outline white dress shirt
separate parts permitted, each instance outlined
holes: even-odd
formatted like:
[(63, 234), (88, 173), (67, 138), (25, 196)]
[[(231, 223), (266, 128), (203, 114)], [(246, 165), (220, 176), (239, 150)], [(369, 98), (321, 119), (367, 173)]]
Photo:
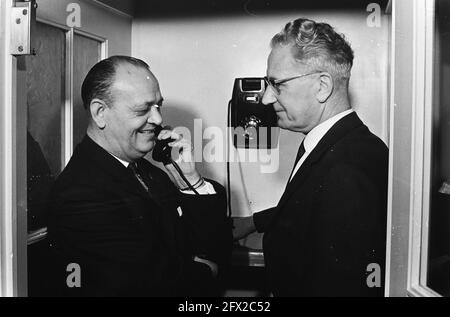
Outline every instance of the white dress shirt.
[(304, 140), (305, 154), (301, 158), (295, 167), (294, 171), (289, 181), (290, 182), (293, 178), (309, 155), (314, 149), (320, 141), (325, 135), (338, 121), (342, 119), (346, 116), (354, 112), (352, 108), (336, 115), (333, 117), (323, 122), (310, 131), (306, 136)]

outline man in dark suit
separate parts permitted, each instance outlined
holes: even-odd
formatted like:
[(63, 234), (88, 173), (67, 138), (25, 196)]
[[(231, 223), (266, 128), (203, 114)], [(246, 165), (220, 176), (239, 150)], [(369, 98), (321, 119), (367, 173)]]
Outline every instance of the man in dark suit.
[(268, 60), (267, 79), (268, 86), (262, 103), (273, 105), (278, 117), (278, 124), (281, 128), (305, 134), (305, 138), (301, 144), (288, 184), (277, 206), (247, 218), (235, 219), (235, 238), (239, 239), (255, 230), (264, 233), (263, 246), (268, 280), (274, 296), (382, 296), (384, 292), (384, 282), (388, 167), (388, 150), (384, 143), (369, 131), (351, 108), (348, 93), (349, 80), (354, 56), (349, 44), (330, 25), (305, 19), (298, 19), (287, 24), (283, 30), (272, 39), (272, 50)]
[[(226, 214), (226, 201), (223, 187), (212, 181), (204, 180), (195, 169), (191, 145), (174, 132), (163, 130), (158, 136), (155, 128), (163, 123), (160, 111), (163, 101), (157, 80), (144, 61), (124, 56), (113, 56), (96, 64), (87, 75), (82, 87), (82, 97), (89, 116), (89, 124), (85, 138), (76, 148), (68, 165), (57, 179), (52, 192), (48, 230), (53, 255), (52, 264), (56, 295), (71, 296), (180, 296), (215, 295), (217, 267), (226, 262), (231, 243), (231, 231)], [(157, 139), (175, 139), (169, 145), (179, 149), (180, 155), (174, 159), (197, 193), (192, 192), (185, 181), (172, 166), (166, 166), (174, 181), (144, 158), (153, 148)]]

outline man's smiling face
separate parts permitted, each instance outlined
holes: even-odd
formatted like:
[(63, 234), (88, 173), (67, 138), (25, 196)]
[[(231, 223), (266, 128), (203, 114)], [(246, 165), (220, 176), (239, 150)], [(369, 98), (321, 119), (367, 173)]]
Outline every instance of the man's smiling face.
[(125, 63), (117, 67), (114, 82), (111, 88), (111, 97), (112, 103), (105, 112), (105, 120), (106, 124), (104, 132), (108, 145), (108, 151), (121, 159), (131, 162), (143, 157), (152, 150), (155, 144), (156, 136), (154, 131), (156, 126), (160, 125), (162, 121), (160, 110), (163, 101), (157, 80), (149, 70), (142, 67), (138, 67)]

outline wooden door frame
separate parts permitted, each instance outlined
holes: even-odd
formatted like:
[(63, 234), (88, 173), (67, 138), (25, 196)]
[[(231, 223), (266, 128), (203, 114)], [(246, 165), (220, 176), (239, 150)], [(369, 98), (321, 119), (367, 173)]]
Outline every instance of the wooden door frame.
[(386, 280), (386, 296), (402, 297), (411, 296), (436, 297), (441, 296), (426, 286), (428, 243), (428, 222), (430, 206), (430, 189), (432, 142), (432, 121), (434, 72), (435, 0), (392, 0), (392, 33), (391, 70), (390, 155), (388, 209)]
[(23, 273), (22, 268), (18, 269), (18, 244), (23, 243), (23, 233), (22, 238), (18, 238), (17, 225), (17, 209), (16, 198), (17, 198), (16, 151), (12, 150), (16, 148), (16, 120), (17, 96), (15, 84), (17, 79), (17, 75), (15, 71), (17, 68), (17, 58), (10, 54), (10, 24), (11, 10), (14, 4), (14, 0), (1, 1), (0, 8), (0, 31), (0, 48), (0, 96), (1, 100), (0, 115), (0, 191), (0, 296), (17, 296), (19, 292), (18, 289), (18, 276)]

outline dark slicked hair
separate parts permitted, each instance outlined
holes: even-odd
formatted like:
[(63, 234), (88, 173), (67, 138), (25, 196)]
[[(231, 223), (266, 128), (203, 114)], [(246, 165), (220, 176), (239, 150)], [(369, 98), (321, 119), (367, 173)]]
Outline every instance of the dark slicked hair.
[(352, 49), (343, 34), (338, 34), (329, 24), (323, 23), (319, 23), (308, 19), (300, 18), (286, 24), (283, 30), (274, 36), (271, 43), (272, 48), (278, 45), (285, 45), (292, 44), (293, 57), (297, 60), (306, 64), (314, 71), (328, 71), (336, 80), (348, 82), (353, 64), (354, 54)]
[(113, 101), (110, 89), (113, 84), (116, 73), (117, 67), (122, 64), (128, 63), (137, 67), (141, 67), (149, 70), (149, 65), (143, 61), (139, 59), (127, 56), (112, 56), (99, 62), (91, 68), (82, 85), (82, 98), (85, 109), (89, 109), (90, 104), (93, 99), (99, 99), (103, 101), (108, 105), (111, 105)]

